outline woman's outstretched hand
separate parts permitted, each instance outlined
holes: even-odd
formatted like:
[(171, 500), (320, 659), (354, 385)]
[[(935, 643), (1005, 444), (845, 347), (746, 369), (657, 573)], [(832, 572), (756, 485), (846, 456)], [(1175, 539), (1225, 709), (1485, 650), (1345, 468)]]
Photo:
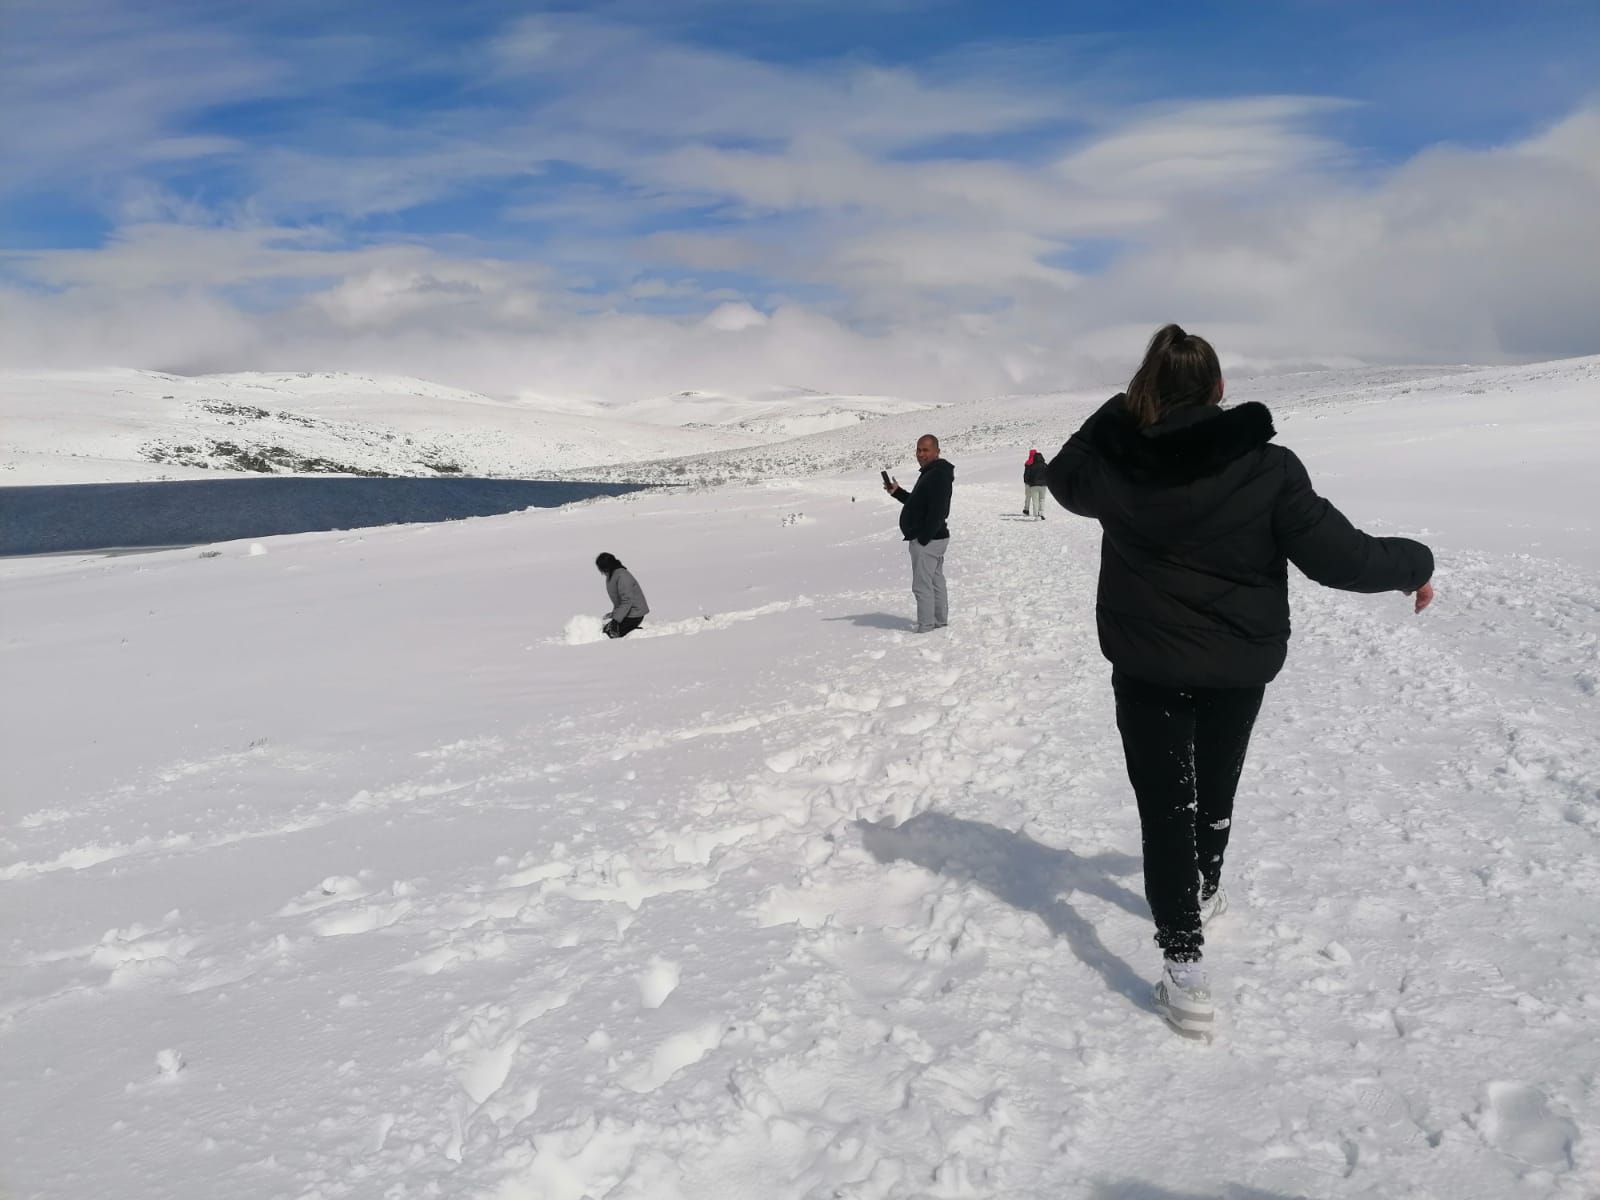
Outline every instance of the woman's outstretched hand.
[(1434, 590), (1430, 582), (1426, 582), (1412, 592), (1407, 592), (1406, 595), (1415, 595), (1414, 613), (1420, 613), (1434, 600)]

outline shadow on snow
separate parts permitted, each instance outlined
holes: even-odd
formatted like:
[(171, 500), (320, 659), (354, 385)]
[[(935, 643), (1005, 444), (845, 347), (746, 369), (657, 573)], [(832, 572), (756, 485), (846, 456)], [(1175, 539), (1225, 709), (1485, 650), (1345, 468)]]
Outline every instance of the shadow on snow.
[(1148, 922), (1152, 916), (1144, 899), (1115, 880), (1141, 870), (1139, 858), (1114, 852), (1087, 857), (1041, 844), (1022, 833), (929, 811), (898, 825), (859, 821), (864, 845), (880, 862), (906, 861), (951, 878), (972, 880), (1014, 908), (1037, 914), (1055, 936), (1062, 937), (1080, 960), (1103, 976), (1107, 984), (1141, 1010), (1154, 1012), (1150, 983), (1104, 945), (1094, 925), (1061, 897), (1077, 892), (1099, 897)]
[(881, 612), (874, 612), (821, 618), (826, 621), (848, 621), (860, 627), (886, 629), (911, 633), (916, 627), (915, 621), (907, 617)]

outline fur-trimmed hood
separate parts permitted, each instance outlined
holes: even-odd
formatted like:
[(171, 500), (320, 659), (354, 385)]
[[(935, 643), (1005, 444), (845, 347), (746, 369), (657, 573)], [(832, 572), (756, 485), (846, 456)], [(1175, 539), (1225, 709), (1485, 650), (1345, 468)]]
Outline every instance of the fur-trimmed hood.
[(1276, 434), (1269, 409), (1257, 401), (1226, 409), (1205, 405), (1188, 405), (1172, 411), (1154, 425), (1142, 430), (1124, 403), (1126, 397), (1120, 393), (1105, 404), (1092, 423), (1090, 438), (1096, 450), (1115, 468), (1133, 479), (1168, 484), (1184, 484), (1219, 473), (1231, 462), (1269, 442)]

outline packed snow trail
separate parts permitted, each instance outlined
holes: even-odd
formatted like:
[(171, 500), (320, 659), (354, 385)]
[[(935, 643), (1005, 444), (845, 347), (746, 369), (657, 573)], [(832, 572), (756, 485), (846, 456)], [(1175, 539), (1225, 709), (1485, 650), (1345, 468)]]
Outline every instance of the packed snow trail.
[[(6, 832), (0, 882), (6, 890), (5, 1181), (18, 1196), (448, 1196), (503, 1200), (992, 1197), (1279, 1200), (1289, 1197), (1588, 1197), (1599, 1193), (1600, 964), (1591, 900), (1600, 884), (1600, 752), (1594, 739), (1600, 578), (1589, 564), (1440, 543), (1440, 602), (1419, 619), (1400, 598), (1344, 596), (1297, 582), (1290, 666), (1269, 691), (1238, 800), (1226, 879), (1234, 906), (1207, 937), (1221, 1028), (1209, 1049), (1173, 1037), (1149, 1003), (1159, 961), (1142, 892), (1137, 827), (1092, 622), (1099, 531), (1064, 514), (1022, 522), (1014, 455), (959, 457), (948, 631), (915, 636), (895, 511), (868, 480), (832, 479), (626, 500), (441, 528), (275, 540), (268, 555), (29, 565), (7, 583), (8, 658), (39, 689), (6, 710), (29, 795)], [(604, 604), (590, 561), (600, 547), (630, 563), (658, 610), (624, 642), (569, 645), (563, 624)], [(38, 752), (70, 713), (82, 738), (58, 781)]]

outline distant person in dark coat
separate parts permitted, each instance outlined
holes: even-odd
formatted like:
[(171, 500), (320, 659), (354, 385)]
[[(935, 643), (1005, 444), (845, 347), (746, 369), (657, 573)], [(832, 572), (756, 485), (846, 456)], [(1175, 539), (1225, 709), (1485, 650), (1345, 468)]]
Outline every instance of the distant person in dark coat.
[(607, 593), (613, 607), (605, 619), (603, 630), (608, 638), (623, 638), (640, 626), (650, 610), (642, 589), (630, 571), (612, 554), (602, 552), (595, 560), (596, 567), (605, 576)]
[(1190, 1036), (1209, 1036), (1214, 1012), (1202, 959), (1202, 924), (1227, 905), (1220, 881), (1235, 792), (1264, 689), (1284, 664), (1290, 631), (1287, 562), (1319, 584), (1357, 592), (1401, 591), (1413, 595), (1419, 614), (1432, 600), (1433, 557), (1427, 546), (1401, 537), (1369, 537), (1314, 491), (1305, 468), (1293, 452), (1275, 444), (1271, 413), (1259, 402), (1221, 409), (1224, 385), (1216, 353), (1206, 341), (1170, 324), (1156, 333), (1126, 393), (1113, 397), (1086, 421), (1048, 466), (1049, 489), (1063, 508), (1100, 521), (1103, 533), (1097, 604), (1099, 644), (1112, 665), (1117, 721), (1141, 820), (1147, 894), (1165, 962), (1157, 1006), (1176, 1030)]
[(1030, 449), (1024, 468), (1025, 500), (1023, 515), (1035, 517), (1039, 520), (1043, 520), (1047, 495), (1048, 475), (1048, 460), (1036, 449)]
[(948, 606), (943, 565), (949, 538), (947, 520), (952, 500), (954, 469), (951, 463), (941, 458), (938, 439), (931, 433), (919, 438), (914, 452), (920, 468), (918, 481), (909, 493), (893, 480), (885, 480), (884, 489), (903, 505), (899, 521), (900, 531), (908, 546), (912, 567), (912, 589), (917, 608), (916, 631), (921, 633), (944, 627), (948, 624)]

